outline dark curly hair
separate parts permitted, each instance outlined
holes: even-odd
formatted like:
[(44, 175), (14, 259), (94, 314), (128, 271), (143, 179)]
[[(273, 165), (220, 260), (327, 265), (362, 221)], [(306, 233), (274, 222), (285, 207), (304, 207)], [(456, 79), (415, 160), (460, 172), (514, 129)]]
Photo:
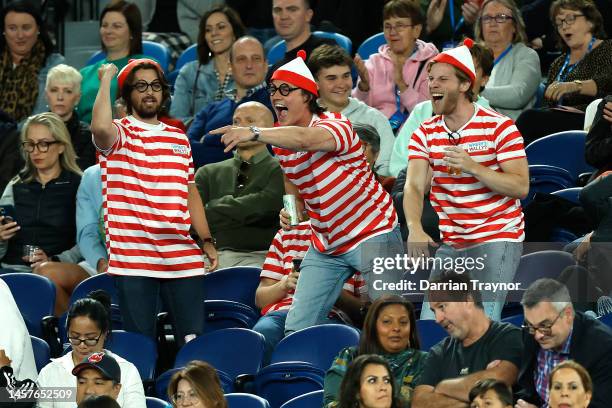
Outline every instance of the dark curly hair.
[(401, 405), (397, 397), (398, 392), (389, 364), (383, 357), (372, 354), (361, 355), (354, 359), (349, 365), (340, 387), (338, 408), (352, 408), (359, 407), (361, 384), (361, 377), (364, 370), (368, 365), (379, 365), (385, 368), (391, 379), (390, 383), (392, 392), (392, 400), (390, 408), (400, 408)]

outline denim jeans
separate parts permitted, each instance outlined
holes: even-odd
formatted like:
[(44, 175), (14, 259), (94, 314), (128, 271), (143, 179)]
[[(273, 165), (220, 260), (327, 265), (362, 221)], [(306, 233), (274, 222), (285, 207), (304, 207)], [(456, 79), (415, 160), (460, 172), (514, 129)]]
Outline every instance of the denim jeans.
[[(457, 250), (446, 244), (442, 244), (436, 252), (435, 257), (443, 259), (471, 258), (481, 258), (485, 268), (469, 270), (470, 279), (475, 279), (481, 282), (498, 283), (504, 282), (508, 283), (513, 281), (522, 254), (523, 242), (507, 242), (502, 241), (487, 243), (463, 250)], [(491, 319), (499, 321), (508, 291), (498, 290), (494, 292), (481, 293), (484, 300), (483, 305), (486, 313)], [(422, 306), (420, 319), (434, 319), (434, 314), (430, 308), (429, 302), (425, 300)], [(430, 275), (429, 281), (443, 273), (444, 271), (435, 267), (439, 264), (435, 263)]]
[[(189, 334), (200, 335), (203, 330), (205, 316), (204, 311), (204, 301), (203, 276), (173, 279), (161, 279), (145, 277), (121, 276), (115, 276), (115, 282), (118, 292), (124, 330), (140, 333), (150, 337), (156, 340), (156, 325), (157, 313), (161, 310), (168, 311), (174, 323), (175, 340), (178, 347), (183, 346), (185, 336)], [(160, 308), (160, 295), (163, 301), (164, 309)]]
[(345, 281), (357, 271), (361, 272), (368, 286), (368, 294), (371, 299), (375, 299), (384, 294), (401, 294), (401, 291), (388, 290), (386, 286), (381, 286), (381, 282), (397, 282), (401, 280), (402, 271), (398, 269), (385, 270), (381, 275), (373, 272), (375, 258), (392, 257), (405, 254), (399, 226), (392, 231), (368, 239), (352, 250), (342, 255), (329, 255), (320, 253), (313, 246), (308, 250), (301, 265), (301, 270), (292, 304), (288, 314), (285, 326), (285, 334), (323, 323), (340, 294)]

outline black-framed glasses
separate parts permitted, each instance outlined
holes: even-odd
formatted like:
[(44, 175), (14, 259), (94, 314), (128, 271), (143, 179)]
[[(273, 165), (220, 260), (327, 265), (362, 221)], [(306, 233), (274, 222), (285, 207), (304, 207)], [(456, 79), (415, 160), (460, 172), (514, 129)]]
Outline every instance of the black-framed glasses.
[(402, 23), (392, 24), (388, 23), (383, 25), (383, 31), (386, 32), (390, 32), (394, 30), (398, 33), (403, 31), (409, 28), (413, 27), (418, 24), (406, 24)]
[(282, 83), (281, 85), (277, 87), (273, 84), (268, 85), (268, 92), (270, 96), (274, 96), (276, 92), (279, 91), (282, 96), (287, 96), (292, 92), (301, 88), (297, 87), (291, 87), (287, 84), (286, 83)]
[(85, 343), (85, 345), (90, 346), (95, 346), (99, 341), (103, 333), (100, 333), (97, 338), (88, 338), (82, 339), (80, 338), (68, 337), (68, 339), (71, 345), (75, 346), (79, 346), (81, 343)]
[(459, 132), (455, 131), (453, 132), (447, 132), (448, 137), (449, 141), (452, 145), (456, 146), (460, 144), (461, 136)]
[(22, 142), (22, 149), (28, 153), (33, 153), (35, 148), (41, 153), (45, 153), (49, 151), (49, 147), (54, 144), (59, 143), (61, 143), (58, 141), (43, 141), (45, 140), (35, 143), (28, 141)]
[(242, 161), (239, 170), (236, 180), (236, 190), (240, 190), (244, 188), (248, 180), (248, 176), (246, 175), (246, 171), (247, 171), (250, 165), (250, 163), (246, 161)]
[(565, 23), (568, 27), (574, 24), (576, 20), (576, 18), (581, 17), (585, 17), (584, 14), (569, 14), (563, 19), (555, 19), (555, 25), (557, 29), (561, 29)]
[(481, 18), (482, 23), (485, 24), (490, 24), (494, 21), (499, 24), (502, 24), (508, 21), (514, 20), (514, 17), (510, 15), (502, 14), (498, 14), (494, 16), (487, 15), (483, 15)]
[(537, 326), (537, 327), (530, 324), (529, 322), (525, 321), (521, 328), (524, 330), (528, 331), (529, 334), (534, 335), (538, 330), (543, 336), (548, 336), (552, 334), (552, 328), (563, 314), (565, 310), (565, 307), (551, 323), (543, 325)]
[(132, 88), (137, 90), (137, 91), (141, 93), (145, 93), (150, 86), (153, 92), (158, 92), (162, 90), (162, 85), (160, 81), (156, 80), (150, 83), (147, 82), (143, 80), (138, 81), (132, 85)]

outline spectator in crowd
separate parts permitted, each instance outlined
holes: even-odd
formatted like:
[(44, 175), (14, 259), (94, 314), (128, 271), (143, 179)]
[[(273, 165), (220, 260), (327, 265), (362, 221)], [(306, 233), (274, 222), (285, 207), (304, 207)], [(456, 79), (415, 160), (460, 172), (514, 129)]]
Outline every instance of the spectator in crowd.
[(22, 408), (35, 408), (35, 400), (26, 401), (27, 395), (34, 395), (37, 388), (36, 382), (30, 379), (19, 380), (14, 376), (12, 366), (11, 368), (12, 361), (6, 354), (4, 350), (0, 347), (0, 397), (1, 401), (0, 406), (4, 408), (16, 406)]
[[(255, 295), (255, 303), (261, 310), (262, 315), (252, 329), (265, 336), (265, 348), (264, 365), (269, 362), (272, 352), (277, 343), (284, 337), (284, 331), (287, 314), (291, 306), (300, 274), (299, 266), (311, 245), (312, 233), (310, 222), (306, 221), (288, 231), (282, 229), (278, 231), (271, 243), (269, 250), (262, 267), (261, 280)], [(360, 327), (362, 301), (366, 296), (367, 288), (361, 274), (357, 272), (345, 282), (341, 293), (330, 313), (326, 322), (351, 324)]]
[(479, 381), (478, 381), (470, 391), (469, 396), (469, 408), (513, 408), (513, 397), (511, 388), (501, 381), (493, 379), (484, 379)]
[(465, 35), (471, 35), (472, 27), (475, 22), (483, 0), (450, 1), (448, 0), (420, 0), (421, 8), (426, 15), (425, 31), (424, 36), (428, 38), (440, 49), (444, 51), (451, 48), (455, 47), (458, 40)]
[(376, 129), (368, 124), (353, 122), (354, 129), (359, 138), (362, 145), (366, 161), (371, 171), (375, 174), (376, 178), (381, 184), (386, 191), (390, 193), (396, 178), (381, 176), (376, 170), (375, 164), (380, 153), (380, 137)]
[[(106, 55), (104, 59), (81, 69), (80, 72), (83, 78), (81, 85), (81, 97), (77, 109), (81, 120), (87, 123), (91, 123), (93, 106), (98, 90), (101, 85), (98, 75), (98, 70), (102, 65), (110, 63), (116, 66), (119, 71), (126, 66), (130, 59), (142, 57), (143, 50), (142, 45), (142, 21), (140, 11), (136, 5), (128, 1), (120, 0), (109, 3), (102, 11), (100, 19), (100, 28), (101, 46)], [(117, 80), (112, 80), (109, 100), (114, 101), (118, 95)]]
[(311, 0), (272, 0), (272, 14), (275, 31), (285, 42), (285, 47), (286, 51), (284, 57), (280, 60), (274, 63), (268, 72), (268, 76), (265, 81), (270, 83), (272, 74), (280, 67), (297, 57), (298, 51), (303, 50), (307, 56), (311, 54), (314, 49), (323, 44), (336, 44), (333, 40), (316, 37), (311, 33), (310, 22), (313, 16), (313, 11), (311, 7)]
[(417, 103), (428, 99), (429, 95), (427, 87), (427, 73), (426, 64), (439, 53), (434, 45), (418, 39), (421, 33), (425, 20), (418, 5), (413, 0), (391, 0), (384, 5), (383, 12), (383, 30), (387, 44), (380, 47), (378, 53), (372, 54), (365, 63), (358, 55), (354, 58), (359, 77), (356, 87), (353, 91), (353, 96), (382, 112), (390, 121), (394, 129), (398, 129)]
[(350, 97), (353, 85), (351, 71), (354, 66), (352, 59), (341, 46), (324, 44), (316, 48), (310, 55), (308, 59), (308, 66), (316, 81), (319, 89), (319, 98), (318, 103), (330, 112), (339, 112), (352, 122), (367, 123), (375, 127), (380, 139), (380, 151), (374, 169), (376, 173), (385, 176), (389, 175), (389, 158), (394, 139), (393, 131), (386, 117), (378, 110), (357, 99)]
[(384, 296), (375, 301), (370, 307), (366, 316), (359, 347), (347, 347), (341, 351), (326, 374), (324, 386), (324, 407), (333, 407), (341, 396), (340, 385), (343, 379), (347, 374), (347, 368), (358, 356), (372, 354), (380, 355), (391, 367), (391, 372), (402, 406), (409, 406), (415, 386), (415, 381), (421, 374), (427, 353), (420, 350), (419, 336), (417, 329), (414, 308), (412, 304), (400, 296)]
[(413, 408), (448, 406), (464, 406), (469, 399), (469, 392), (480, 379), (493, 378), (511, 387), (516, 381), (521, 360), (522, 343), (520, 329), (508, 323), (502, 323), (490, 320), (485, 313), (480, 292), (474, 289), (468, 273), (448, 272), (430, 281), (432, 285), (443, 284), (428, 292), (429, 304), (435, 315), (436, 322), (448, 332), (449, 336), (432, 347), (425, 362), (422, 374), (418, 380), (412, 404)]
[[(368, 167), (359, 141), (349, 121), (341, 115), (323, 111), (316, 102), (318, 95), (317, 85), (304, 60), (304, 52), (299, 57), (279, 68), (273, 75), (269, 90), (280, 126), (273, 128), (224, 127), (210, 133), (223, 135), (222, 140), (228, 151), (242, 141), (257, 140), (274, 145), (274, 149), (284, 173), (286, 193), (305, 198), (297, 203), (298, 215), (302, 215), (305, 207), (310, 218), (313, 232), (313, 246), (307, 253), (301, 266), (302, 270), (296, 289), (301, 296), (295, 298), (286, 320), (286, 334), (323, 322), (340, 294), (345, 281), (358, 269), (370, 285), (374, 282), (372, 270), (374, 257), (393, 256), (404, 252), (396, 216), (391, 200)], [(397, 281), (401, 278), (398, 270), (392, 268), (377, 276), (377, 280)], [(381, 290), (368, 292), (374, 300), (389, 290)], [(282, 217), (283, 224), (289, 229), (289, 219)]]
[(370, 354), (357, 357), (348, 368), (346, 375), (342, 382), (339, 401), (338, 408), (398, 408), (402, 406), (396, 396), (397, 394), (396, 385), (388, 362), (380, 356)]
[(75, 109), (81, 96), (81, 87), (82, 75), (74, 68), (64, 64), (60, 64), (51, 69), (48, 74), (45, 87), (46, 97), (50, 111), (57, 114), (64, 122), (71, 137), (71, 142), (75, 150), (77, 157), (77, 163), (83, 172), (88, 167), (96, 164), (96, 154), (88, 124), (80, 121), (79, 116)]
[[(220, 162), (207, 165), (198, 170), (195, 177), (195, 182), (205, 207), (208, 221), (212, 234), (216, 239), (220, 268), (235, 266), (261, 266), (264, 262), (267, 249), (276, 231), (275, 221), (282, 206), (284, 190), (282, 171), (276, 159), (272, 157), (265, 144), (258, 141), (246, 141), (238, 144), (233, 158)], [(272, 114), (268, 108), (259, 102), (246, 102), (236, 109), (233, 116), (233, 126), (273, 127), (274, 122)]]
[(79, 404), (77, 408), (121, 408), (115, 399), (110, 396), (106, 395), (92, 396), (84, 398)]
[(28, 116), (46, 111), (45, 90), (45, 83), (48, 71), (53, 67), (63, 62), (65, 57), (53, 52), (53, 44), (40, 12), (32, 2), (19, 0), (8, 3), (0, 12), (0, 22), (2, 34), (0, 38), (0, 111), (7, 113), (14, 122), (23, 122)]
[(234, 111), (241, 104), (251, 101), (260, 102), (272, 111), (270, 99), (264, 79), (268, 68), (263, 46), (255, 37), (245, 36), (235, 41), (231, 48), (230, 57), (231, 71), (234, 78), (234, 88), (229, 91), (222, 100), (210, 103), (197, 113), (188, 131), (188, 136), (193, 150), (194, 162), (197, 168), (209, 163), (215, 163), (230, 158), (232, 154), (223, 152), (224, 146), (221, 142), (219, 136), (208, 135), (209, 131), (232, 123)]
[(179, 26), (182, 32), (188, 35), (192, 43), (198, 43), (199, 28), (202, 17), (206, 12), (216, 6), (225, 4), (225, 1), (221, 0), (202, 0), (195, 2), (188, 0), (177, 0), (177, 18)]
[(247, 29), (248, 34), (256, 38), (263, 44), (268, 40), (276, 35), (272, 17), (272, 2), (269, 0), (252, 0), (247, 2), (243, 0), (226, 0), (227, 5), (231, 7), (238, 12)]
[(188, 363), (186, 367), (174, 374), (169, 383), (167, 392), (174, 408), (182, 407), (188, 404), (196, 406), (223, 408), (227, 408), (227, 403), (215, 368), (205, 362), (195, 360)]
[(549, 381), (549, 394), (548, 407), (553, 408), (561, 408), (569, 406), (573, 408), (584, 408), (591, 407), (590, 403), (593, 393), (593, 384), (589, 373), (583, 366), (573, 361), (570, 360), (562, 362), (555, 366), (551, 373)]
[[(182, 131), (158, 121), (158, 113), (169, 97), (169, 88), (159, 64), (149, 59), (137, 59), (129, 63), (120, 73), (117, 80), (129, 117), (113, 121), (110, 99), (110, 87), (118, 68), (112, 64), (105, 64), (100, 69), (101, 86), (93, 109), (92, 130), (95, 144), (101, 153), (100, 161), (103, 174), (104, 212), (109, 263), (108, 272), (114, 274), (120, 300), (124, 329), (141, 333), (156, 338), (156, 320), (159, 294), (163, 298), (165, 306), (174, 320), (175, 339), (179, 347), (202, 332), (204, 319), (204, 307), (193, 307), (193, 299), (202, 299), (204, 267), (202, 249), (210, 262), (212, 271), (217, 267), (217, 256), (209, 230), (200, 196), (194, 183), (194, 171), (188, 139)], [(191, 226), (203, 242), (203, 249), (199, 247), (189, 233)], [(128, 174), (133, 182), (126, 184), (124, 174)], [(134, 236), (134, 226), (141, 232)], [(136, 200), (126, 198), (137, 196)]]
[[(484, 282), (512, 282), (521, 256), (524, 237), (524, 224), (520, 201), (528, 192), (528, 167), (521, 136), (509, 118), (475, 104), (471, 89), (475, 80), (475, 70), (469, 47), (464, 45), (439, 54), (428, 67), (433, 109), (436, 116), (422, 124), (411, 137), (409, 148), (409, 161), (404, 192), (404, 211), (407, 221), (409, 255), (415, 258), (429, 255), (429, 245), (437, 246), (431, 237), (425, 233), (421, 224), (423, 198), (431, 182), (431, 203), (439, 216), (442, 244), (434, 256), (439, 260), (432, 270), (431, 278), (443, 272), (440, 263), (459, 258), (483, 259), (483, 267), (470, 268), (474, 278)], [(490, 294), (485, 303), (486, 314), (495, 320), (500, 319), (506, 291), (500, 290)], [(420, 318), (433, 318), (426, 301)], [(458, 195), (454, 192), (458, 187), (463, 192)], [(466, 208), (467, 201), (475, 204)]]
[[(103, 354), (102, 361), (111, 361), (115, 365), (118, 377), (115, 382), (122, 385), (114, 397), (122, 407), (144, 408), (146, 404), (142, 382), (137, 368), (130, 362), (104, 349), (104, 344), (111, 334), (111, 323), (110, 296), (105, 292), (100, 290), (92, 292), (85, 298), (79, 299), (72, 304), (68, 313), (66, 323), (66, 331), (72, 350), (59, 358), (54, 359), (41, 370), (38, 379), (38, 384), (42, 387), (74, 387), (82, 381), (76, 379), (74, 375), (81, 362), (85, 361), (91, 356)], [(61, 408), (74, 406), (74, 402), (45, 401), (39, 401), (39, 408)], [(90, 395), (82, 390), (76, 394), (82, 395)], [(76, 403), (80, 402), (77, 395)]]
[(568, 288), (554, 279), (539, 279), (529, 286), (525, 292), (521, 301), (525, 318), (523, 339), (524, 347), (518, 385), (518, 398), (517, 407), (522, 408), (540, 407), (552, 398), (551, 390), (555, 388), (552, 384), (552, 371), (555, 365), (570, 359), (582, 365), (591, 374), (594, 386), (589, 408), (606, 408), (612, 400), (612, 336), (612, 331), (602, 323), (582, 313), (574, 310)]
[[(89, 397), (105, 395), (117, 400), (122, 387), (121, 379), (122, 377), (120, 366), (114, 357), (105, 351), (101, 351), (92, 354), (87, 357), (80, 363), (73, 368), (72, 373), (77, 379), (76, 394), (76, 401), (78, 405), (84, 400)], [(133, 405), (125, 405), (127, 408)]]
[(548, 75), (544, 97), (548, 105), (544, 108), (527, 110), (521, 114), (516, 123), (527, 144), (544, 136), (561, 131), (583, 129), (584, 111), (590, 102), (612, 93), (612, 75), (608, 69), (612, 64), (612, 40), (606, 40), (602, 17), (595, 5), (590, 0), (557, 0), (550, 7), (550, 17), (557, 30), (560, 45), (563, 52), (552, 64)]
[[(75, 245), (76, 226), (75, 221), (75, 199), (81, 176), (81, 172), (76, 163), (75, 153), (70, 141), (70, 136), (62, 120), (55, 113), (45, 112), (28, 118), (21, 131), (21, 144), (26, 163), (22, 172), (11, 181), (4, 191), (0, 204), (14, 206), (15, 218), (8, 223), (6, 219), (0, 226), (0, 255), (3, 267), (23, 272), (37, 272), (37, 268), (46, 261), (78, 262), (80, 255)], [(36, 246), (35, 252), (24, 256), (24, 245)]]
[(527, 40), (524, 23), (520, 11), (513, 0), (486, 0), (480, 10), (475, 27), (475, 37), (477, 41), (483, 41), (492, 50), (495, 60), (490, 79), (482, 93), (495, 110), (515, 120), (523, 110), (530, 108), (534, 105), (541, 77), (540, 62), (537, 52), (530, 48), (525, 44)]
[[(413, 133), (419, 128), (421, 124), (434, 115), (432, 100), (429, 100), (418, 103), (410, 113), (409, 117), (400, 130), (394, 142), (389, 166), (391, 175), (397, 177), (401, 170), (406, 169), (408, 162), (408, 147)], [(488, 87), (489, 80), (494, 64), (494, 58), (490, 49), (481, 43), (474, 43), (470, 49), (475, 69), (475, 78), (471, 90), (474, 96), (475, 103), (486, 108), (491, 108), (488, 100), (481, 95), (481, 91)]]
[[(38, 375), (35, 363), (31, 340), (28, 331), (21, 313), (7, 284), (0, 278), (0, 303), (2, 306), (2, 313), (0, 313), (0, 325), (3, 329), (0, 332), (0, 355), (10, 359), (9, 364), (0, 357), (0, 367), (9, 366), (15, 379), (22, 380), (28, 379), (36, 381)], [(3, 369), (0, 378), (5, 377)]]
[(174, 86), (174, 92), (170, 109), (170, 115), (181, 120), (184, 124), (189, 124), (195, 115), (213, 101), (221, 101), (225, 96), (226, 92), (233, 88), (234, 82), (230, 65), (230, 50), (235, 40), (243, 36), (245, 32), (245, 28), (238, 14), (228, 6), (216, 6), (205, 13), (201, 18), (197, 44), (197, 60), (185, 64), (180, 70)]

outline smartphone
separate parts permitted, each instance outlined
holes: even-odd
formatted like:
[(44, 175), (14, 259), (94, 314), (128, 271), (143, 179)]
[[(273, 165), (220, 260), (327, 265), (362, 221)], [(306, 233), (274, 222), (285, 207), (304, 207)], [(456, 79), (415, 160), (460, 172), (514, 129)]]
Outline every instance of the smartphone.
[(2, 224), (10, 223), (11, 222), (15, 221), (15, 209), (13, 205), (0, 205), (0, 216), (3, 216)]

